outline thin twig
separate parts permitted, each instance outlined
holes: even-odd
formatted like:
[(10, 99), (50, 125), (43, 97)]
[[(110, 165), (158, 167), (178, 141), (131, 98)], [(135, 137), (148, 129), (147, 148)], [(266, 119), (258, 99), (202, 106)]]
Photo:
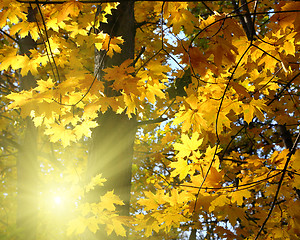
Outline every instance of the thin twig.
[(277, 189), (271, 207), (267, 216), (260, 229), (255, 238), (255, 240), (257, 240), (263, 230), (271, 215), (277, 201), (277, 199), (279, 195), (280, 189), (283, 183), (283, 181), (286, 171), (287, 173), (287, 168), (291, 159), (291, 156), (295, 153), (300, 137), (300, 130), (299, 132), (291, 150), (290, 151), (287, 156), (287, 161), (286, 159), (285, 165), (281, 173), (282, 174), (280, 180), (279, 180)]
[(14, 38), (10, 35), (1, 29), (0, 28), (0, 32), (12, 40), (17, 43), (19, 43), (19, 41), (18, 40)]

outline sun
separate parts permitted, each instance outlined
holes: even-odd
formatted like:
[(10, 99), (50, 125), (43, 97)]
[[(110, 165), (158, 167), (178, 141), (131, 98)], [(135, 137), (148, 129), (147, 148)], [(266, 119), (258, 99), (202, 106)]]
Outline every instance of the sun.
[(62, 197), (60, 196), (55, 196), (54, 195), (53, 200), (56, 205), (61, 205), (62, 203)]

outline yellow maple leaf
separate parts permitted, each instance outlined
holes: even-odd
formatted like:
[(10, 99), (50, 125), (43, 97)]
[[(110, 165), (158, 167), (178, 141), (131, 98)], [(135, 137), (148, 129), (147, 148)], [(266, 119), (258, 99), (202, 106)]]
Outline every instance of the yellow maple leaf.
[(214, 211), (215, 207), (219, 206), (220, 207), (230, 203), (230, 201), (227, 197), (226, 195), (221, 195), (219, 196), (211, 202), (211, 204), (209, 208), (210, 213), (211, 212)]
[(30, 22), (24, 21), (14, 25), (10, 28), (10, 34), (14, 35), (17, 33), (19, 34), (21, 38), (23, 38), (30, 34), (31, 38), (36, 41), (39, 37), (39, 32), (37, 26), (38, 25), (34, 22)]
[(63, 147), (69, 146), (71, 142), (75, 142), (76, 141), (76, 137), (71, 129), (66, 129), (63, 125), (55, 124), (51, 124), (48, 129), (45, 130), (45, 134), (50, 136), (50, 141), (53, 142), (58, 142), (60, 139), (61, 141), (61, 145), (62, 143)]
[(114, 81), (117, 79), (126, 77), (129, 75), (133, 74), (135, 70), (134, 67), (130, 66), (132, 64), (132, 60), (130, 59), (129, 59), (125, 61), (119, 66), (114, 66), (103, 70), (105, 73), (104, 79), (107, 81)]
[(170, 163), (169, 166), (174, 169), (171, 173), (171, 177), (177, 177), (175, 176), (179, 175), (179, 179), (182, 180), (188, 175), (191, 169), (191, 167), (192, 166), (188, 165), (187, 160), (186, 160), (182, 158), (178, 158), (178, 160)]
[(292, 155), (291, 160), (291, 167), (298, 172), (300, 172), (300, 160), (299, 162), (300, 156), (300, 151), (299, 149), (297, 150), (296, 151), (294, 155)]
[(165, 99), (165, 93), (161, 90), (165, 88), (165, 85), (163, 84), (156, 84), (152, 85), (148, 84), (147, 86), (147, 90), (146, 95), (147, 98), (150, 103), (154, 104), (156, 103), (156, 99), (155, 96), (156, 96), (162, 99)]
[(167, 3), (165, 7), (166, 8), (164, 12), (166, 12), (170, 13), (170, 16), (164, 16), (168, 18), (168, 24), (172, 25), (174, 34), (178, 34), (180, 31), (182, 26), (184, 26), (185, 30), (189, 33), (191, 33), (198, 21), (196, 17), (189, 11), (187, 9), (189, 4), (185, 3)]
[(211, 167), (211, 168), (204, 183), (203, 187), (214, 187), (216, 188), (221, 187), (221, 183), (223, 175), (223, 172), (218, 171), (215, 167)]
[(69, 16), (67, 15), (74, 16), (78, 16), (81, 9), (82, 9), (83, 5), (84, 4), (79, 1), (75, 0), (71, 0), (62, 4), (58, 10), (57, 22), (60, 22), (64, 20)]
[(244, 198), (250, 198), (251, 196), (251, 192), (249, 190), (245, 189), (246, 190), (238, 190), (232, 193), (231, 194), (231, 201), (232, 203), (236, 202), (239, 206), (243, 204), (244, 200)]
[(190, 156), (190, 154), (195, 153), (196, 150), (202, 145), (203, 141), (203, 139), (199, 139), (199, 133), (195, 132), (192, 135), (191, 140), (188, 135), (184, 134), (181, 137), (181, 139), (182, 143), (175, 143), (174, 145), (174, 149), (178, 151), (179, 151), (175, 157), (182, 158)]
[(259, 120), (263, 121), (264, 119), (264, 115), (262, 111), (268, 112), (269, 111), (267, 107), (262, 99), (257, 99), (259, 100), (252, 99), (250, 103), (248, 104), (243, 104), (242, 106), (244, 114), (244, 120), (248, 123), (250, 123), (252, 120), (255, 115)]
[(184, 191), (178, 192), (180, 191), (176, 189), (172, 189), (171, 191), (171, 195), (168, 199), (167, 202), (169, 202), (171, 206), (175, 206), (175, 207), (179, 204), (185, 204), (183, 203), (187, 202), (194, 197), (194, 195), (188, 192)]
[(86, 120), (79, 125), (76, 125), (74, 129), (74, 134), (76, 135), (76, 139), (78, 140), (82, 138), (82, 136), (91, 137), (92, 132), (91, 129), (97, 127), (98, 125), (96, 121)]
[(156, 195), (155, 195), (150, 191), (146, 191), (144, 192), (145, 198), (142, 198), (137, 201), (140, 205), (144, 206), (145, 211), (153, 210), (157, 210), (157, 209), (161, 203), (158, 203)]
[(43, 92), (48, 90), (52, 88), (52, 86), (53, 88), (55, 84), (51, 78), (49, 78), (45, 81), (46, 80), (37, 80), (37, 85), (38, 85), (34, 90), (39, 92)]
[(19, 108), (23, 105), (25, 104), (28, 99), (32, 98), (32, 91), (22, 91), (18, 93), (15, 93), (13, 92), (6, 96), (8, 99), (13, 101), (8, 107), (8, 109), (15, 109)]
[(120, 53), (121, 51), (121, 47), (120, 49), (119, 45), (122, 45), (124, 41), (122, 38), (123, 37), (110, 37), (109, 35), (102, 32), (99, 32), (95, 38), (95, 46), (99, 51), (102, 50), (107, 50), (107, 55), (111, 57), (112, 57), (114, 52)]
[(226, 208), (229, 213), (228, 212), (227, 217), (231, 225), (234, 226), (237, 224), (237, 220), (238, 218), (242, 220), (247, 221), (244, 216), (245, 215), (244, 210), (244, 209), (240, 207), (232, 206), (229, 205), (228, 208)]
[(19, 55), (17, 54), (18, 50), (16, 48), (12, 47), (6, 47), (5, 49), (1, 49), (0, 52), (0, 61), (1, 65), (0, 66), (0, 70), (9, 70), (7, 69), (11, 66), (12, 69), (16, 70), (22, 67), (21, 63), (25, 61), (27, 61), (28, 57), (26, 56)]
[(224, 112), (221, 111), (219, 114), (218, 119), (217, 127), (218, 133), (222, 132), (223, 130), (223, 128), (224, 126), (228, 128), (228, 129), (232, 128), (230, 126), (231, 122)]
[(99, 228), (98, 224), (98, 220), (95, 216), (91, 216), (93, 217), (88, 217), (90, 218), (86, 219), (86, 223), (88, 228), (92, 233), (96, 233)]
[(102, 186), (104, 185), (103, 183), (107, 181), (105, 178), (102, 178), (102, 174), (99, 174), (94, 177), (92, 179), (89, 184), (88, 183), (86, 187), (85, 185), (85, 188), (86, 192), (90, 192), (89, 191), (94, 189), (94, 187), (98, 185), (98, 186)]
[(184, 100), (189, 104), (192, 109), (196, 109), (198, 108), (198, 104), (199, 100), (194, 94), (192, 94), (187, 98)]
[(244, 114), (244, 120), (249, 124), (252, 120), (254, 116), (255, 108), (249, 104), (246, 104), (242, 105), (242, 106)]
[(136, 112), (136, 104), (137, 106), (135, 99), (136, 99), (134, 95), (133, 94), (129, 95), (123, 93), (124, 98), (124, 102), (127, 108), (126, 109), (126, 113), (130, 119), (131, 118), (133, 113), (133, 116)]
[(57, 20), (57, 18), (50, 17), (46, 19), (45, 23), (47, 27), (47, 29), (51, 29), (55, 31), (56, 32), (60, 31), (59, 30), (59, 26)]
[(105, 195), (100, 197), (101, 201), (99, 204), (100, 208), (105, 209), (107, 209), (109, 211), (115, 211), (116, 208), (115, 205), (124, 205), (124, 203), (118, 196), (114, 194), (114, 193), (113, 189), (112, 191), (108, 191)]
[(123, 222), (121, 221), (116, 217), (115, 217), (111, 219), (111, 223), (107, 224), (106, 227), (107, 234), (110, 235), (112, 232), (113, 231), (115, 232), (117, 236), (121, 236), (125, 237), (126, 235), (126, 231), (124, 227), (123, 226)]
[(84, 106), (84, 110), (83, 114), (82, 119), (94, 119), (98, 116), (98, 112), (101, 106), (102, 105), (100, 105), (96, 102), (89, 104)]
[[(61, 106), (59, 103), (52, 101), (46, 101), (48, 100), (45, 95), (45, 99), (44, 97), (43, 101), (38, 101), (40, 102), (31, 108), (35, 111), (35, 118), (36, 116), (40, 116), (42, 115), (49, 120), (51, 119), (54, 120), (54, 115), (59, 114), (62, 112)], [(39, 97), (39, 96), (37, 96), (37, 100), (40, 100)], [(22, 110), (24, 110), (24, 107), (22, 107)], [(41, 96), (40, 96), (41, 99), (43, 97)]]
[(55, 94), (55, 98), (56, 97), (60, 98), (60, 95), (65, 95), (66, 93), (74, 91), (76, 87), (78, 87), (80, 79), (75, 77), (69, 77), (68, 79), (59, 84)]
[(285, 41), (283, 45), (283, 48), (287, 55), (289, 54), (295, 56), (295, 51), (296, 53), (295, 46), (295, 45), (292, 41), (292, 40), (288, 41)]

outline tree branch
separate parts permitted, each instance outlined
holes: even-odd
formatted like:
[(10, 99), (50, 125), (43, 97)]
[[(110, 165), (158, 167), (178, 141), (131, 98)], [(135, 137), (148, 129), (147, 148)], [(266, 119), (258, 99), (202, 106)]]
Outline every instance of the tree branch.
[(1, 29), (0, 28), (0, 32), (12, 40), (17, 43), (19, 43), (18, 40), (17, 40)]
[(255, 238), (255, 240), (257, 240), (264, 228), (269, 219), (276, 204), (277, 199), (279, 195), (280, 189), (283, 183), (283, 181), (286, 171), (287, 173), (287, 168), (291, 159), (291, 156), (295, 153), (300, 137), (300, 132), (299, 132), (295, 141), (292, 148), (287, 156), (287, 159), (283, 171), (282, 169), (282, 174), (280, 179), (278, 185), (271, 207), (267, 216)]
[[(242, 26), (246, 33), (247, 37), (250, 42), (251, 38), (251, 33), (249, 27), (249, 23), (248, 25), (245, 19), (248, 19), (248, 17), (243, 17), (240, 13), (240, 7), (239, 9), (238, 5), (235, 0), (232, 0), (232, 4), (234, 8), (235, 13), (239, 15), (238, 16), (241, 22)], [(247, 6), (248, 12), (249, 10)], [(251, 20), (251, 15), (250, 18)]]

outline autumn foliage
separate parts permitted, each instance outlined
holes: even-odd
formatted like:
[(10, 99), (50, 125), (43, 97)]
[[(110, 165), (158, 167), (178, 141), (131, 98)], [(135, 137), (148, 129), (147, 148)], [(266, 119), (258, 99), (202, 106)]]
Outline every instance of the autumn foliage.
[[(22, 230), (17, 227), (18, 197), (17, 183), (20, 171), (16, 159), (21, 148), (20, 139), (24, 134), (29, 117), (38, 129), (37, 145), (38, 183), (36, 191), (39, 203), (36, 239), (79, 239), (83, 236), (105, 230), (106, 234), (137, 239), (300, 239), (300, 153), (299, 149), (300, 85), (299, 53), (300, 47), (300, 1), (261, 0), (184, 2), (158, 1), (136, 1), (134, 9), (136, 30), (135, 35), (135, 59), (128, 59), (118, 66), (106, 65), (109, 60), (125, 51), (123, 38), (101, 30), (103, 24), (109, 23), (111, 15), (118, 13), (118, 3), (109, 1), (18, 1), (2, 0), (0, 4), (0, 143), (0, 239), (17, 239)], [(96, 120), (98, 116), (109, 111), (137, 119), (137, 125), (132, 172), (130, 216), (119, 216), (118, 207), (125, 204), (113, 190), (100, 195), (95, 203), (86, 200), (89, 192), (106, 185), (106, 180), (99, 173), (86, 183), (86, 169), (92, 132), (99, 124)], [(22, 52), (22, 39), (30, 39), (35, 45), (26, 52)], [(25, 88), (26, 76), (34, 76), (34, 86)], [(95, 62), (95, 51), (102, 53), (99, 62)]]

